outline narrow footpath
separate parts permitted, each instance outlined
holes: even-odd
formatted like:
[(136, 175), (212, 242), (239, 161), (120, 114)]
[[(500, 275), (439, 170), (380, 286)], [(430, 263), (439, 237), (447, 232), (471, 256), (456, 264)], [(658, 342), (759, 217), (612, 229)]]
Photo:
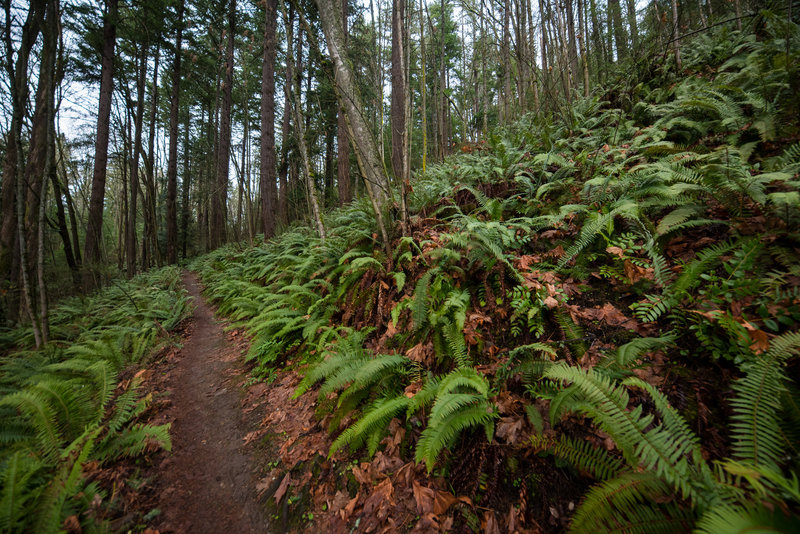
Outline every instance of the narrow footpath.
[(196, 274), (185, 272), (184, 283), (196, 306), (191, 327), (168, 383), (171, 399), (168, 415), (173, 421), (171, 432), (173, 451), (160, 466), (160, 481), (159, 508), (162, 513), (158, 527), (161, 534), (172, 533), (260, 533), (271, 531), (255, 493), (254, 464), (243, 449), (243, 440), (248, 430), (240, 405), (241, 399), (240, 386), (245, 372), (237, 350), (215, 319), (213, 312), (201, 295)]

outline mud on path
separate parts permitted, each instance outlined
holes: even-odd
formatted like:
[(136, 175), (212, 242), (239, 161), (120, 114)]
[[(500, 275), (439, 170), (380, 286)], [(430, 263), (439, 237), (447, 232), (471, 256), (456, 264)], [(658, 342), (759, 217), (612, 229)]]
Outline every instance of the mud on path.
[(165, 416), (173, 421), (171, 432), (173, 451), (160, 465), (158, 507), (162, 512), (158, 526), (160, 533), (260, 533), (270, 531), (255, 491), (254, 464), (243, 447), (243, 440), (249, 429), (240, 405), (242, 395), (240, 387), (246, 372), (242, 365), (237, 347), (232, 344), (214, 317), (214, 313), (200, 294), (201, 290), (195, 273), (184, 272), (184, 283), (196, 306), (189, 334), (177, 356), (177, 364), (168, 377), (167, 386), (171, 393), (171, 404)]

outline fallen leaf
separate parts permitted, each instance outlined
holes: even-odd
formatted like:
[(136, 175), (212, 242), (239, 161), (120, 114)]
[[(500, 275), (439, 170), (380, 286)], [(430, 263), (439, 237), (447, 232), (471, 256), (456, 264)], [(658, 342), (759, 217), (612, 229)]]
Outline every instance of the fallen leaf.
[(289, 473), (287, 472), (280, 484), (274, 495), (275, 500), (276, 504), (280, 504), (281, 499), (285, 494), (289, 486), (291, 478)]
[(420, 515), (424, 515), (428, 513), (432, 513), (434, 509), (435, 494), (433, 489), (423, 486), (416, 480), (412, 480), (412, 487), (415, 500), (417, 505), (417, 511)]
[(623, 258), (624, 256), (624, 251), (625, 250), (620, 247), (616, 246), (610, 246), (606, 248), (606, 252), (618, 256), (619, 258)]
[(512, 445), (518, 443), (518, 436), (524, 425), (524, 419), (521, 417), (504, 417), (497, 423), (496, 430), (496, 437), (505, 440), (505, 442)]
[(747, 333), (754, 342), (750, 345), (751, 350), (756, 354), (760, 354), (765, 352), (769, 350), (770, 345), (767, 333), (761, 330), (754, 330)]
[(500, 529), (497, 520), (493, 511), (487, 510), (484, 514), (482, 521), (482, 532), (485, 534), (500, 534)]

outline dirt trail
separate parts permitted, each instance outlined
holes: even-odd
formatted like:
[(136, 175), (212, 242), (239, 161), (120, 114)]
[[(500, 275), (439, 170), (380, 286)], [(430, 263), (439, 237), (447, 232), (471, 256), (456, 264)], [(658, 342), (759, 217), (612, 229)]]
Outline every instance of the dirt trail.
[(184, 273), (184, 282), (196, 305), (191, 332), (185, 340), (168, 384), (171, 394), (170, 418), (174, 420), (171, 432), (174, 452), (161, 464), (159, 506), (162, 512), (159, 528), (160, 533), (262, 533), (270, 530), (254, 489), (254, 465), (243, 449), (243, 439), (249, 429), (240, 406), (241, 397), (240, 386), (244, 372), (236, 349), (229, 341), (200, 293), (199, 283), (194, 273)]

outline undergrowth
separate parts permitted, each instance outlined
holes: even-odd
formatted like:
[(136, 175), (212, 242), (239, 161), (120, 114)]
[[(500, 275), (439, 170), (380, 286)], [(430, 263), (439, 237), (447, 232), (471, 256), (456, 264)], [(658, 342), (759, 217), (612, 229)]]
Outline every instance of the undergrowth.
[[(295, 227), (254, 249), (229, 245), (194, 263), (221, 310), (255, 336), (250, 353), (256, 376), (269, 380), (284, 365), (294, 365), (305, 375), (295, 395), (317, 394), (334, 438), (329, 455), (362, 449), (370, 456), (380, 449), (392, 421), (401, 422), (412, 458), (445, 475), (454, 459), (450, 451), (465, 438), (559, 460), (597, 483), (580, 502), (571, 523), (573, 531), (634, 532), (738, 532), (758, 527), (784, 532), (798, 530), (798, 392), (795, 380), (800, 344), (800, 143), (792, 84), (796, 81), (800, 35), (767, 13), (763, 22), (775, 38), (760, 40), (740, 33), (700, 38), (685, 59), (685, 71), (704, 75), (646, 81), (630, 90), (631, 105), (621, 109), (598, 97), (574, 100), (567, 116), (530, 115), (490, 136), (472, 152), (431, 167), (414, 181), (408, 235), (394, 235), (388, 257), (368, 205), (358, 202), (325, 217), (330, 234), (323, 242), (309, 228)], [(713, 407), (691, 388), (699, 383), (720, 400)], [(524, 415), (507, 408), (509, 398), (525, 405)], [(480, 489), (481, 472), (467, 486)], [(793, 31), (789, 49), (782, 36)], [(522, 419), (516, 432), (506, 424)]]
[(107, 531), (102, 503), (109, 505), (107, 492), (85, 475), (88, 465), (102, 465), (124, 456), (135, 457), (148, 450), (170, 449), (169, 425), (152, 426), (136, 419), (147, 407), (149, 399), (138, 394), (136, 378), (117, 384), (121, 371), (141, 366), (152, 351), (170, 341), (166, 334), (190, 314), (191, 302), (182, 286), (179, 268), (166, 268), (140, 275), (130, 281), (118, 282), (94, 295), (65, 301), (53, 309), (51, 317), (51, 342), (35, 351), (29, 328), (4, 333), (3, 345), (18, 348), (0, 358), (0, 518), (0, 532), (57, 532), (80, 525), (84, 532)]

